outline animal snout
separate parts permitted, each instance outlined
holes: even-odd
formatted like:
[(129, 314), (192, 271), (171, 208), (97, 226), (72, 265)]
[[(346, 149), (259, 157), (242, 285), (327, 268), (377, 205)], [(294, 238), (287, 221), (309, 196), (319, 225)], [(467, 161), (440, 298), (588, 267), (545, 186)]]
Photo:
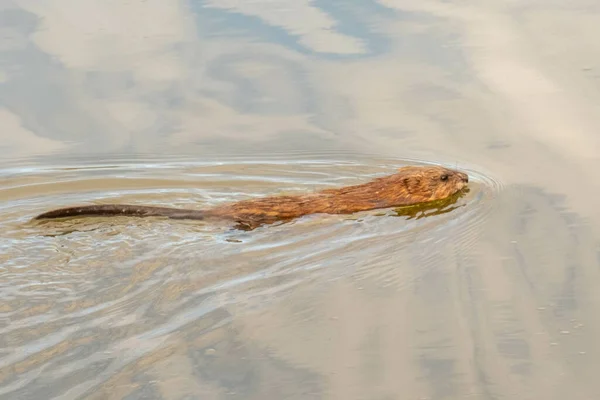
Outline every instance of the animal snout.
[(467, 174), (461, 173), (460, 176), (461, 181), (465, 183), (465, 184), (468, 183), (469, 179)]

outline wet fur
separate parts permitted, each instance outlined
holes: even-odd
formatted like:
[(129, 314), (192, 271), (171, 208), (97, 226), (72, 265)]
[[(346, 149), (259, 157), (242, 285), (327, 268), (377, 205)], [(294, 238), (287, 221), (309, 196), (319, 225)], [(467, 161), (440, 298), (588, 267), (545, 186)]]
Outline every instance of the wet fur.
[(289, 196), (273, 196), (257, 199), (246, 200), (205, 210), (191, 210), (160, 207), (112, 204), (62, 208), (38, 215), (35, 219), (60, 218), (78, 216), (128, 216), (147, 217), (156, 216), (177, 219), (188, 219), (199, 220), (214, 218), (235, 221), (241, 228), (250, 229), (265, 224), (294, 219), (305, 215), (321, 213), (330, 214), (350, 214), (362, 211), (410, 205), (447, 198), (463, 189), (468, 181), (468, 176), (464, 173), (437, 166), (429, 166), (423, 167), (410, 166), (401, 168), (395, 174), (375, 179), (367, 183), (339, 188), (323, 190), (312, 194)]

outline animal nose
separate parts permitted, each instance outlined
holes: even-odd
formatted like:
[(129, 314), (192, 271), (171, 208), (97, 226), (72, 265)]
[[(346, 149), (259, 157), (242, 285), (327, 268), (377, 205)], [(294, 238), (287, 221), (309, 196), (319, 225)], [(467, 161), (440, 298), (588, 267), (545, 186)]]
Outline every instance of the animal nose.
[(468, 183), (469, 180), (468, 175), (464, 174), (461, 174), (461, 178), (464, 183)]

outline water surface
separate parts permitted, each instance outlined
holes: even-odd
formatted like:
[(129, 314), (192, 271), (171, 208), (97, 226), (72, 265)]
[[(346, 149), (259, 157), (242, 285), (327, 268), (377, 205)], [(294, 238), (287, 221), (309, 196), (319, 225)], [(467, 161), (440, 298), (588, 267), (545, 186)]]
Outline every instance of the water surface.
[[(0, 1), (0, 347), (0, 399), (596, 399), (600, 392), (594, 368), (600, 359), (598, 306), (600, 225), (597, 175), (600, 114), (598, 25), (600, 6), (590, 1), (463, 2), (386, 0), (368, 1), (220, 1), (167, 2), (155, 0), (49, 2)], [(74, 204), (123, 202), (203, 209), (224, 202), (279, 193), (299, 193), (363, 182), (414, 162), (440, 164), (469, 171), (471, 190), (450, 212), (415, 218), (395, 215), (392, 209), (346, 216), (313, 216), (248, 232), (203, 222), (128, 218), (86, 218), (33, 223), (30, 218), (48, 209)]]

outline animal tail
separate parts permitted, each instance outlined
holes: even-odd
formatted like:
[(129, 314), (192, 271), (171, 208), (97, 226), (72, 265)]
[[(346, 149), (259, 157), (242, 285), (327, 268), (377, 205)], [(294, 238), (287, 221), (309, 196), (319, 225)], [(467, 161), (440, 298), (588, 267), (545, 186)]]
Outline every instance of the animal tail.
[(205, 218), (205, 212), (200, 210), (190, 210), (165, 207), (144, 206), (121, 204), (107, 204), (103, 205), (96, 205), (69, 207), (52, 210), (41, 214), (35, 217), (36, 220), (72, 217), (77, 216), (124, 216), (147, 217), (157, 216), (160, 217), (166, 217), (174, 219), (186, 219), (201, 220)]

